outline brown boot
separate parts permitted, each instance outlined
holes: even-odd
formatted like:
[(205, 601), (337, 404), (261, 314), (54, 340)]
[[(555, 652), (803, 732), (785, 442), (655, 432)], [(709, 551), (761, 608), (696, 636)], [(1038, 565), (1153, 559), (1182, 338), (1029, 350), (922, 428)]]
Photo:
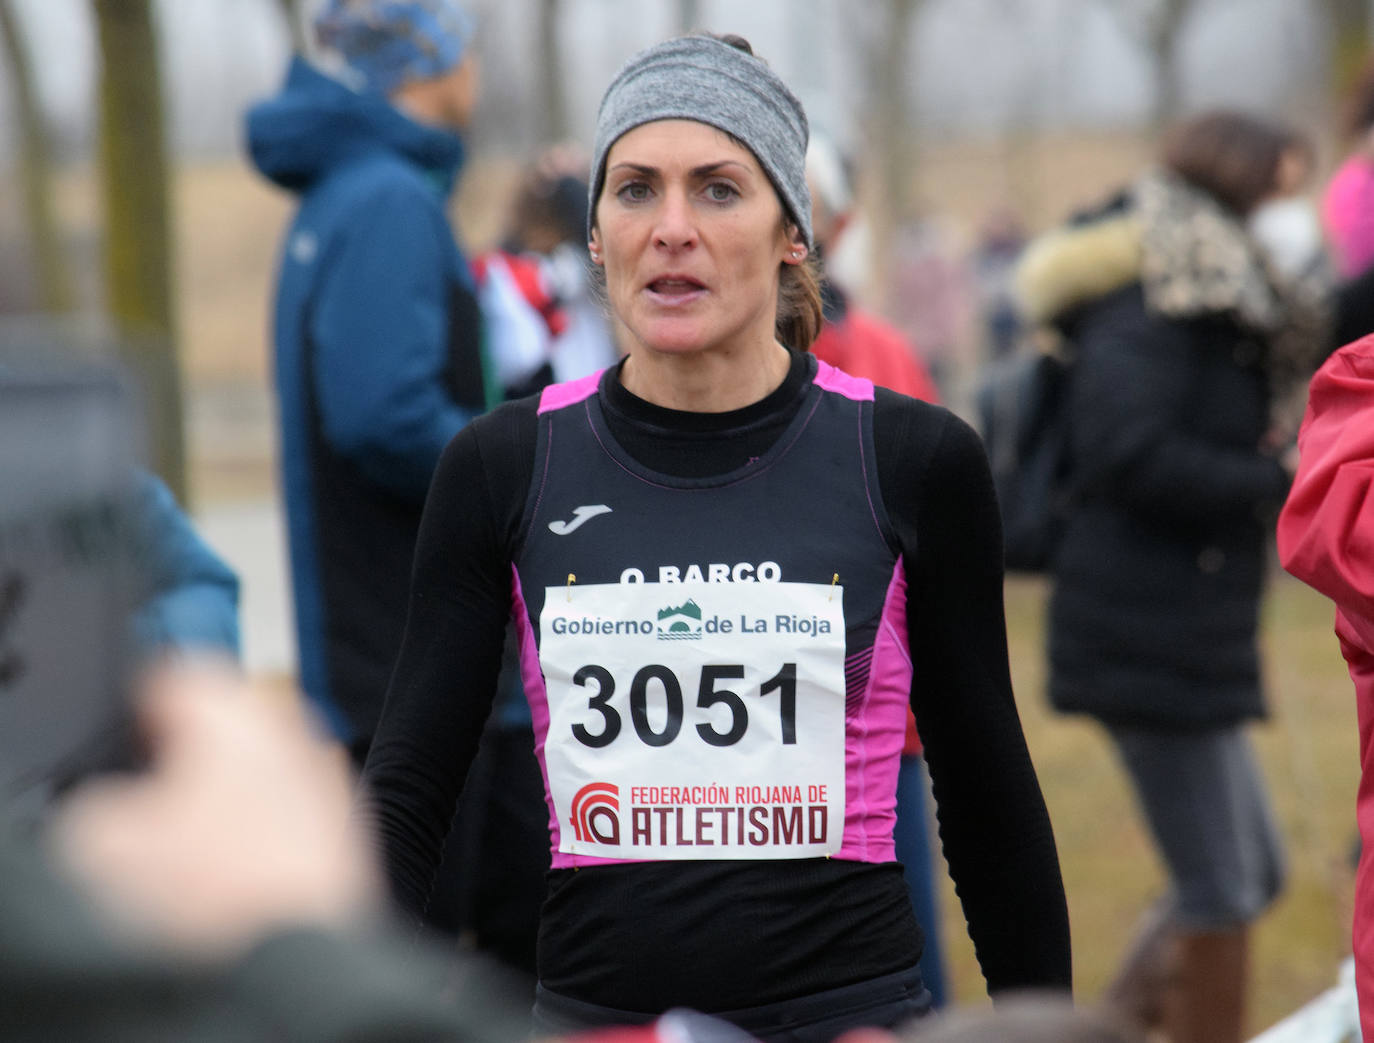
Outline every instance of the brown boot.
[(1176, 931), (1178, 975), (1165, 1005), (1165, 1025), (1170, 1043), (1239, 1043), (1243, 1040), (1248, 966), (1248, 929), (1242, 926), (1223, 931)]
[(1177, 949), (1172, 923), (1172, 902), (1159, 901), (1141, 916), (1116, 976), (1104, 992), (1101, 1003), (1144, 1032), (1161, 1026), (1164, 1021), (1165, 996), (1177, 975)]

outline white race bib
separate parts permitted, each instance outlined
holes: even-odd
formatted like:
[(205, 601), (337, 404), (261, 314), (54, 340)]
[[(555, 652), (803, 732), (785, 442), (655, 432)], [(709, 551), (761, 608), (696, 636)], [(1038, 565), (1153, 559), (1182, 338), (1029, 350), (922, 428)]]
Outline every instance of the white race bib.
[(630, 583), (546, 588), (541, 621), (540, 659), (547, 688), (550, 720), (544, 761), (560, 828), (560, 851), (585, 856), (636, 860), (801, 858), (832, 854), (840, 850), (844, 823), (845, 708), (843, 587), (785, 582), (751, 583)]

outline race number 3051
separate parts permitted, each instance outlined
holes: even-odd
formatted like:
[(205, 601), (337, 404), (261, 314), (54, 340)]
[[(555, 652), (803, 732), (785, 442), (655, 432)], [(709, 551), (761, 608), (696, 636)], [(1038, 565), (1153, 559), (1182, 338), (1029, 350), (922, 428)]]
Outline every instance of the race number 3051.
[[(767, 584), (610, 584), (548, 589), (541, 621), (540, 659), (549, 703), (545, 756), (552, 794), (559, 813), (562, 849), (614, 857), (691, 858), (722, 857), (721, 843), (750, 849), (727, 857), (805, 857), (839, 848), (844, 794), (844, 636), (843, 587), (779, 582)], [(627, 798), (631, 792), (688, 794), (674, 803), (641, 807)], [(734, 800), (735, 794), (769, 795), (772, 800), (751, 803)]]

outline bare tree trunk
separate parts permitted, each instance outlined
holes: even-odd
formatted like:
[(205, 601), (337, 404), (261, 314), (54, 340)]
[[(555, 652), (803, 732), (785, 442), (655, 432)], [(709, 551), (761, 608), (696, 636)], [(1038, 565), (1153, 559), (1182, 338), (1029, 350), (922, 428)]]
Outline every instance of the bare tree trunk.
[(1180, 117), (1182, 105), (1180, 48), (1185, 25), (1192, 11), (1193, 0), (1159, 0), (1142, 4), (1142, 0), (1125, 3), (1120, 0), (1102, 0), (1103, 6), (1115, 15), (1132, 39), (1145, 50), (1153, 68), (1156, 89), (1149, 119), (1150, 130), (1156, 136)]
[(677, 23), (679, 33), (684, 34), (695, 32), (704, 28), (701, 24), (701, 6), (699, 0), (677, 0)]
[(287, 24), (293, 49), (296, 53), (304, 54), (306, 50), (306, 42), (300, 7), (300, 0), (278, 0), (283, 15)]
[(559, 0), (540, 0), (538, 30), (539, 123), (541, 142), (546, 143), (565, 140), (569, 133), (569, 122), (565, 97), (562, 52), (558, 25), (560, 6)]
[[(872, 256), (874, 273), (886, 272), (893, 247), (895, 227), (914, 213), (917, 136), (912, 115), (915, 111), (911, 70), (908, 58), (912, 27), (925, 0), (885, 0), (867, 96), (866, 134), (873, 162), (872, 225)], [(876, 279), (882, 308), (888, 305), (886, 279)]]
[(41, 307), (46, 312), (68, 312), (75, 307), (75, 295), (70, 271), (63, 254), (53, 195), (53, 167), (51, 143), (35, 91), (29, 54), (9, 0), (0, 0), (0, 41), (11, 76), (13, 95), (20, 126), (20, 180), (29, 241), (37, 270)]
[(149, 0), (92, 0), (97, 19), (101, 65), (99, 83), (101, 180), (105, 222), (104, 261), (107, 308), (123, 340), (126, 357), (143, 384), (154, 466), (183, 504), (187, 499), (180, 379), (173, 300), (170, 213), (157, 42)]
[(1180, 45), (1182, 38), (1182, 31), (1191, 7), (1191, 0), (1162, 0), (1156, 21), (1149, 32), (1148, 39), (1156, 74), (1156, 89), (1155, 104), (1152, 116), (1152, 126), (1157, 135), (1180, 117), (1182, 105)]
[(1374, 0), (1324, 0), (1323, 5), (1328, 25), (1330, 82), (1326, 85), (1333, 90), (1340, 92), (1351, 83), (1369, 60), (1374, 39)]

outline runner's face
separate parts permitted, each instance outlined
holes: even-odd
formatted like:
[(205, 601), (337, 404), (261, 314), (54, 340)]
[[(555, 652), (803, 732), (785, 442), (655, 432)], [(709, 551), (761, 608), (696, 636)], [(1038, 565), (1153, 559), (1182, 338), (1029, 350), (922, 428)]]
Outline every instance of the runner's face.
[(605, 182), (598, 201), (591, 245), (595, 262), (604, 265), (610, 306), (633, 336), (631, 348), (677, 354), (716, 350), (732, 353), (764, 349), (773, 346), (780, 263), (796, 263), (805, 255), (798, 237), (785, 228), (782, 208), (772, 184), (751, 152), (715, 128), (691, 120), (664, 120), (641, 125), (619, 138), (608, 152)]
[(442, 78), (444, 119), (452, 129), (463, 131), (469, 126), (478, 101), (480, 90), (480, 66), (478, 57), (474, 54), (469, 54)]

